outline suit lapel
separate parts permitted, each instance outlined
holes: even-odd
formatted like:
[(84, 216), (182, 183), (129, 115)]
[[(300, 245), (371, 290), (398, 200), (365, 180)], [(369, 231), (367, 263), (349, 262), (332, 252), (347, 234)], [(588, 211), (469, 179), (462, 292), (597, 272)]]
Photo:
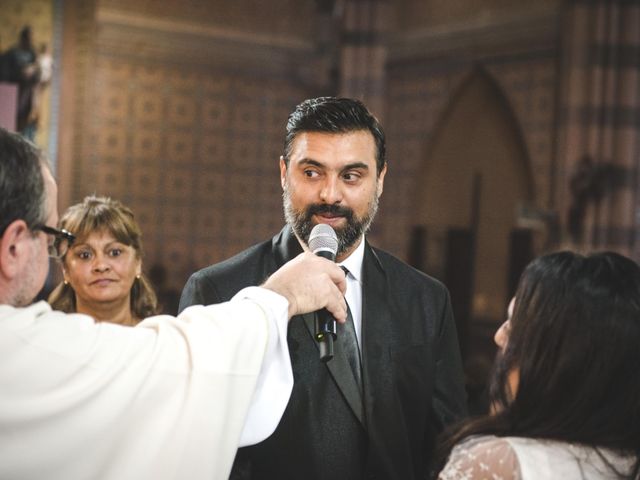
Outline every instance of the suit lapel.
[(377, 256), (371, 247), (367, 243), (363, 263), (363, 271), (362, 282), (363, 286), (362, 339), (362, 361), (364, 389), (364, 398), (365, 411), (374, 412), (374, 404), (377, 398), (376, 391), (383, 387), (384, 383), (389, 376), (390, 363), (388, 359), (389, 345), (394, 343), (394, 325), (389, 308), (389, 291), (390, 287), (387, 283), (387, 277)]
[[(334, 357), (324, 364), (355, 415), (365, 428), (365, 423), (362, 396), (359, 389), (348, 362), (340, 343), (336, 340), (334, 343)], [(315, 313), (310, 313), (302, 316), (310, 336), (318, 349), (319, 351), (319, 346), (315, 338)], [(337, 335), (340, 336), (343, 326), (338, 323), (337, 330)]]

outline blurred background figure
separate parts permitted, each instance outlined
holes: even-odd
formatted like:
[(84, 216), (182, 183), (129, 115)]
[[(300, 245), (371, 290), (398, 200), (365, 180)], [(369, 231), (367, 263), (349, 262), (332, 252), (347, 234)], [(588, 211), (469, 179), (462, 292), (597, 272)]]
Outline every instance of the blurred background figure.
[(38, 68), (40, 69), (40, 84), (45, 85), (50, 82), (53, 74), (53, 57), (50, 51), (49, 47), (47, 43), (41, 43), (37, 57)]
[(157, 300), (153, 288), (142, 272), (142, 251), (141, 232), (131, 210), (119, 202), (105, 197), (88, 196), (82, 202), (72, 206), (64, 213), (60, 221), (60, 228), (73, 232), (77, 240), (62, 259), (63, 280), (50, 295), (48, 300), (54, 309), (70, 313), (76, 312), (90, 315), (99, 321), (107, 321), (124, 325), (135, 325), (142, 319), (157, 313)]
[(35, 139), (35, 134), (39, 125), (45, 101), (45, 92), (51, 82), (53, 74), (53, 58), (46, 43), (42, 43), (39, 48), (36, 60), (38, 72), (38, 82), (34, 85), (33, 89), (31, 106), (29, 118), (27, 123), (32, 126), (33, 131), (32, 134)]
[(472, 479), (482, 478), (527, 479), (575, 478), (590, 479), (638, 478), (640, 470), (640, 376), (640, 267), (628, 258), (611, 252), (582, 256), (568, 251), (544, 256), (532, 262), (524, 272), (509, 311), (509, 318), (496, 333), (495, 340), (499, 348), (491, 388), (492, 414), (462, 423), (449, 440), (445, 452), (457, 443), (439, 479)]
[(18, 84), (17, 121), (17, 130), (28, 139), (33, 141), (35, 137), (37, 122), (33, 115), (33, 101), (36, 88), (40, 80), (40, 70), (38, 65), (36, 52), (33, 45), (31, 27), (27, 25), (23, 27), (20, 33), (18, 43), (7, 51), (5, 55), (5, 73), (7, 82)]

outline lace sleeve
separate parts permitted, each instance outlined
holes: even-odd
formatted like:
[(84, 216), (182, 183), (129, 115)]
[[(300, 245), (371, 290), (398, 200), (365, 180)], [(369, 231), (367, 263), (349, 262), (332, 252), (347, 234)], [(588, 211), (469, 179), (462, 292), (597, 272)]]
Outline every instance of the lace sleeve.
[(477, 437), (466, 441), (454, 448), (445, 467), (439, 475), (438, 480), (521, 480), (519, 463), (515, 452), (506, 439), (495, 437)]

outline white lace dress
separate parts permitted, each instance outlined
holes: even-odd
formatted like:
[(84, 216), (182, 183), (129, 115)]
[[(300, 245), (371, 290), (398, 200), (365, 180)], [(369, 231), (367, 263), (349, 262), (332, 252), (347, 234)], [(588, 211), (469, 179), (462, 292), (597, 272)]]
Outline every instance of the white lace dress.
[(469, 439), (454, 448), (445, 467), (439, 476), (439, 480), (536, 480), (559, 479), (564, 480), (583, 479), (590, 480), (619, 479), (616, 471), (627, 475), (631, 470), (636, 457), (624, 456), (605, 449), (596, 449), (562, 442), (513, 437), (476, 436)]

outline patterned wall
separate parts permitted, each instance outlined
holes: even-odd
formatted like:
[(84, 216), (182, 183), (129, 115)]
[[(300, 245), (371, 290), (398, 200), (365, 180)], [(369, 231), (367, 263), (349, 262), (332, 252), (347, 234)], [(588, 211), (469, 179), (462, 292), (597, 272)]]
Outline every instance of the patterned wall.
[(86, 152), (79, 175), (81, 182), (76, 198), (93, 192), (119, 198), (134, 209), (144, 233), (147, 267), (159, 261), (172, 271), (171, 284), (180, 289), (188, 275), (196, 269), (226, 258), (254, 243), (270, 237), (281, 228), (283, 221), (278, 165), (286, 118), (293, 106), (305, 97), (305, 91), (290, 85), (283, 89), (283, 79), (257, 79), (220, 72), (133, 64), (119, 59), (101, 57), (95, 65), (94, 110), (87, 123)]
[[(132, 207), (142, 228), (146, 254), (144, 260), (145, 270), (159, 262), (169, 270), (168, 288), (181, 289), (189, 274), (197, 269), (226, 258), (278, 232), (283, 223), (278, 164), (288, 113), (317, 86), (311, 44), (283, 28), (273, 33), (240, 33), (214, 24), (196, 25), (188, 15), (173, 19), (151, 14), (152, 6), (132, 1), (129, 9), (113, 1), (86, 2), (70, 0), (65, 3), (65, 33), (74, 33), (66, 44), (66, 112), (73, 113), (65, 120), (61, 133), (68, 141), (60, 172), (61, 209), (90, 194), (109, 195)], [(273, 8), (270, 16), (276, 19), (278, 8)], [(253, 21), (269, 23), (264, 16)]]

